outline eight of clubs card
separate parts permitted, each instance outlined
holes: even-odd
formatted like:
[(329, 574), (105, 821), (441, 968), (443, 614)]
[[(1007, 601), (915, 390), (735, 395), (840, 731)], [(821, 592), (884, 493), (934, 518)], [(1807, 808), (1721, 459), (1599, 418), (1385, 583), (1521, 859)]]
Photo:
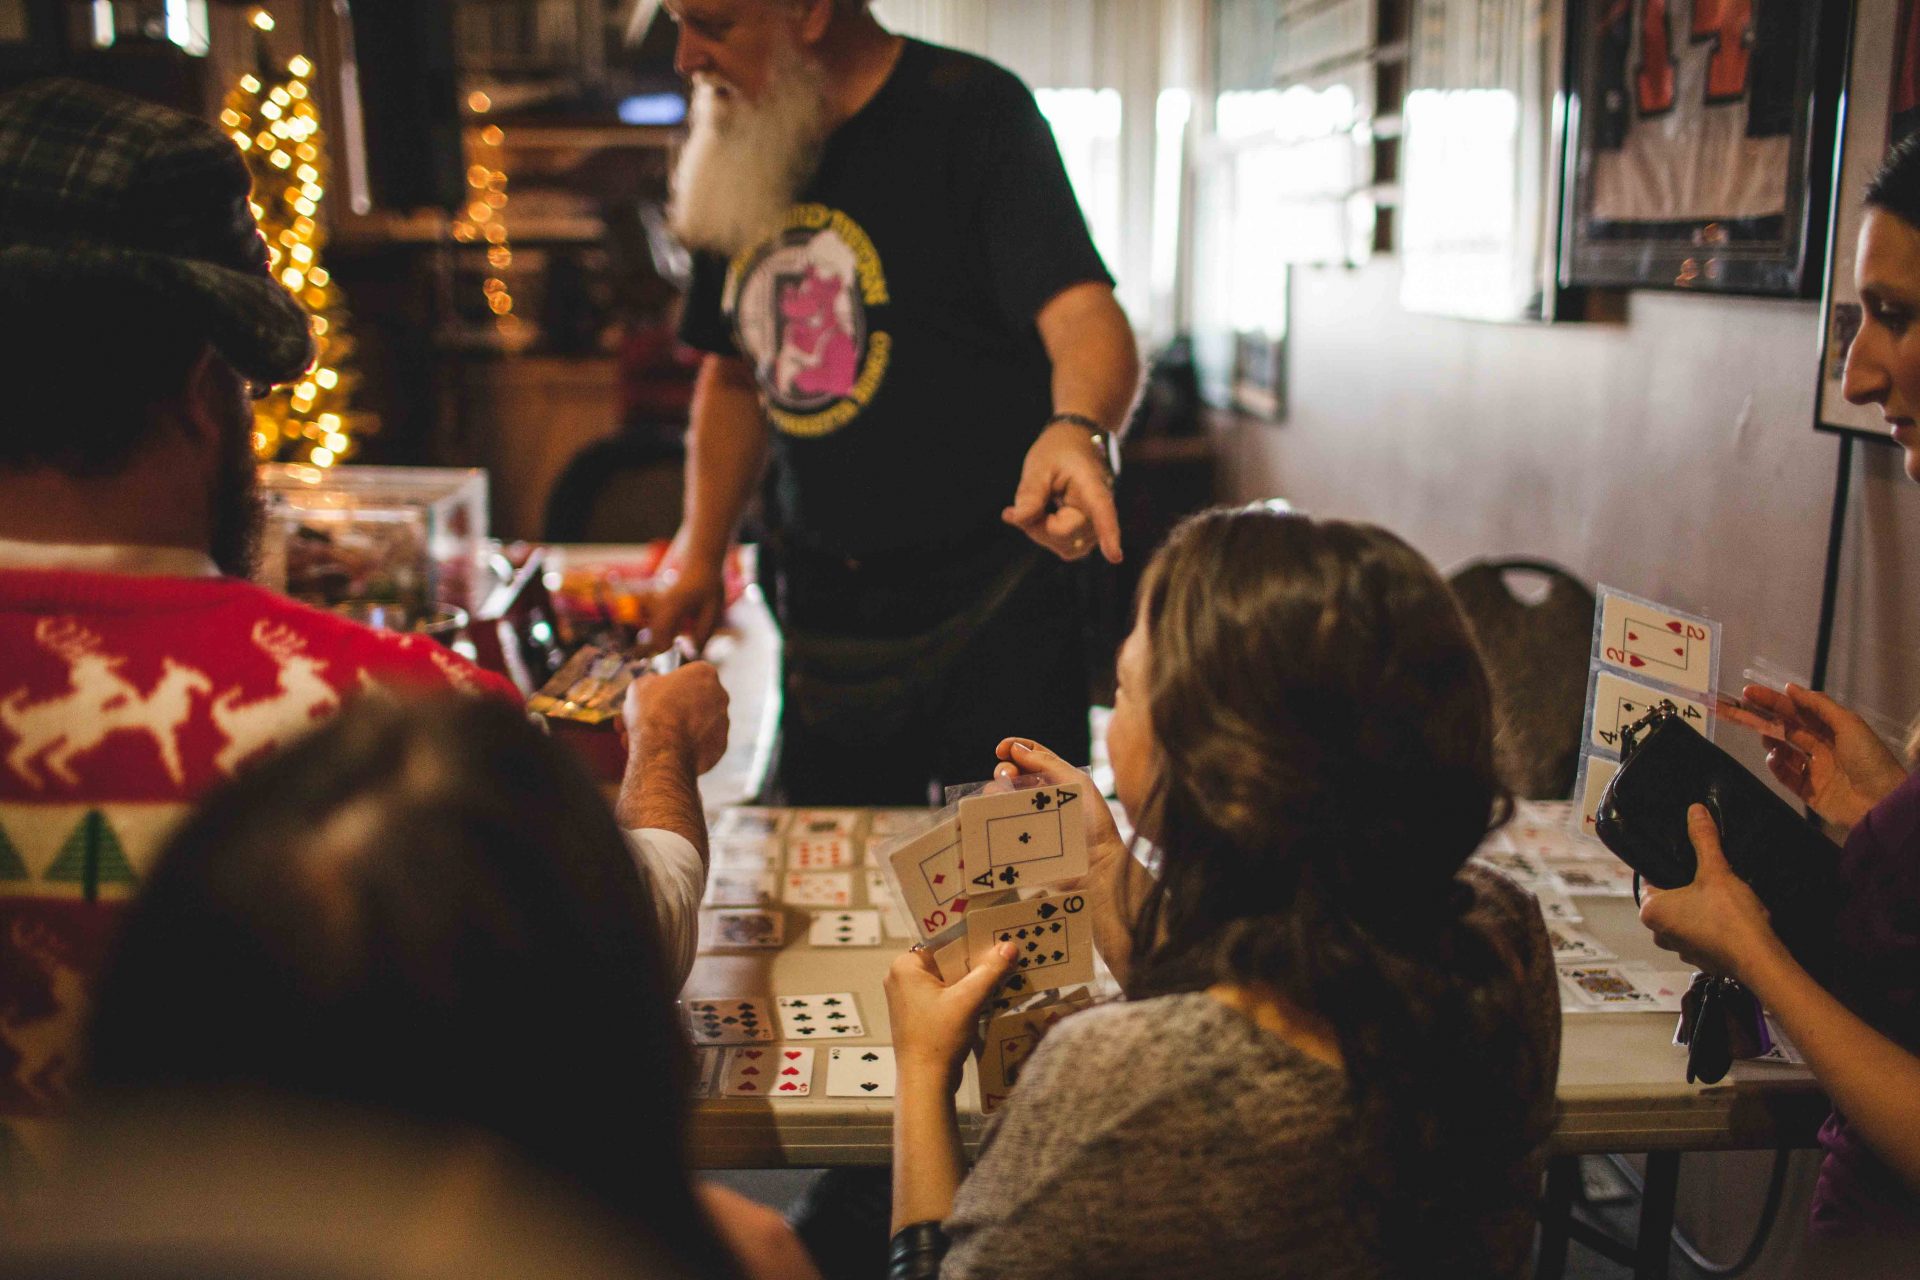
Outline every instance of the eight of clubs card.
[(894, 1048), (885, 1046), (836, 1046), (829, 1049), (825, 1090), (828, 1097), (858, 1097), (891, 1098), (895, 1095), (896, 1067)]
[(970, 893), (985, 894), (1077, 877), (1087, 873), (1084, 787), (1077, 785), (1049, 786), (964, 798), (958, 804), (962, 862)]
[(1637, 676), (1676, 686), (1704, 696), (1713, 691), (1715, 626), (1704, 619), (1674, 612), (1624, 594), (1603, 589), (1601, 606), (1600, 657), (1603, 662)]
[(1027, 900), (974, 909), (966, 918), (967, 953), (971, 964), (977, 964), (995, 945), (1011, 942), (1017, 952), (1008, 986), (1016, 979), (1024, 981), (1021, 990), (1033, 991), (1091, 982), (1094, 976), (1091, 914), (1083, 894), (1045, 894)]
[(854, 1039), (866, 1035), (853, 993), (840, 992), (815, 995), (781, 996), (777, 1001), (784, 1038), (790, 1040)]

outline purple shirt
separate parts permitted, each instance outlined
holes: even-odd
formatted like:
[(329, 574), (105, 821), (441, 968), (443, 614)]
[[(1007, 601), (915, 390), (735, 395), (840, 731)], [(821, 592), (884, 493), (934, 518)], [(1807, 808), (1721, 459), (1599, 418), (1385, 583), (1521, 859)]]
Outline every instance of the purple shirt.
[[(1920, 774), (1915, 774), (1875, 807), (1853, 830), (1842, 851), (1840, 867), (1846, 894), (1837, 919), (1844, 987), (1839, 993), (1856, 1014), (1909, 1051), (1920, 1053)], [(1821, 1129), (1820, 1140), (1826, 1151), (1812, 1205), (1812, 1230), (1822, 1236), (1920, 1228), (1920, 1201), (1869, 1148), (1844, 1115), (1836, 1108)]]

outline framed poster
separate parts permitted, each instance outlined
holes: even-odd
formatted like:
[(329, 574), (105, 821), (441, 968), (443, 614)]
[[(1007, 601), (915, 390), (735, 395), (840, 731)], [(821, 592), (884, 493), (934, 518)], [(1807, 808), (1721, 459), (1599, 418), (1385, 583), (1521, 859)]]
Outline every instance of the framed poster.
[(1807, 0), (1578, 0), (1570, 10), (1568, 47), (1569, 151), (1561, 275), (1568, 286), (1631, 286), (1779, 296), (1812, 296), (1820, 273), (1829, 203), (1827, 196), (1848, 5)]
[(1853, 275), (1854, 252), (1864, 212), (1860, 201), (1867, 184), (1892, 145), (1920, 127), (1920, 3), (1915, 0), (1856, 0), (1847, 69), (1845, 102), (1832, 194), (1832, 237), (1825, 278), (1820, 373), (1816, 426), (1823, 430), (1862, 434), (1883, 441), (1888, 439), (1880, 411), (1874, 405), (1852, 406), (1843, 399), (1841, 382), (1847, 353), (1863, 317)]

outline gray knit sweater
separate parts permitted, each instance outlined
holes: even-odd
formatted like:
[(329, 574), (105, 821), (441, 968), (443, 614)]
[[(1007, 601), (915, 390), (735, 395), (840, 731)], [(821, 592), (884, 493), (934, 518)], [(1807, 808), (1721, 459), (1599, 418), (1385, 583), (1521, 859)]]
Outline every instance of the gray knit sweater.
[[(1353, 1225), (1347, 1173), (1367, 1157), (1351, 1137), (1352, 1117), (1344, 1072), (1307, 1057), (1208, 995), (1195, 993), (1108, 1005), (1071, 1017), (1053, 1030), (1025, 1068), (1013, 1099), (991, 1121), (977, 1164), (962, 1186), (946, 1228), (953, 1242), (940, 1276), (1014, 1278), (1312, 1277), (1316, 1280), (1384, 1277), (1383, 1263)], [(1543, 1130), (1553, 1108), (1560, 1015), (1550, 950), (1534, 899), (1493, 874), (1471, 867), (1465, 874), (1481, 899), (1475, 917), (1523, 960), (1520, 974), (1541, 1066), (1539, 1078), (1528, 1082)], [(1485, 1276), (1524, 1275), (1532, 1230), (1529, 1209), (1516, 1200), (1512, 1214), (1488, 1235)]]

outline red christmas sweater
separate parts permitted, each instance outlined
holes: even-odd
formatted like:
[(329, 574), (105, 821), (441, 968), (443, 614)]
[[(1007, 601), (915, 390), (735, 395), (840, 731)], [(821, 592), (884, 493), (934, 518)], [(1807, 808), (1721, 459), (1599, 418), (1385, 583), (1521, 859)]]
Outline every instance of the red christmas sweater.
[(0, 568), (0, 1116), (43, 1115), (58, 1108), (67, 1093), (94, 981), (115, 923), (170, 829), (197, 795), (334, 711), (345, 698), (371, 685), (449, 688), (520, 698), (510, 683), (476, 668), (429, 639), (374, 631), (236, 579)]

